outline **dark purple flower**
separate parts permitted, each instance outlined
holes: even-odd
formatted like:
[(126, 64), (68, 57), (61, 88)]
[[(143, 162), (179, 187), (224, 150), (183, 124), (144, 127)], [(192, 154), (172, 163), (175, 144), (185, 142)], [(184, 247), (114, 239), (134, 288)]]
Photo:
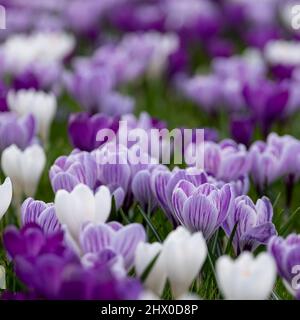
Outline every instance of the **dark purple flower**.
[(30, 115), (18, 118), (16, 114), (9, 112), (0, 113), (0, 150), (2, 151), (9, 146), (13, 144), (17, 145), (19, 148), (24, 149), (33, 142), (34, 136), (35, 136), (36, 126), (34, 117), (30, 113)]
[(230, 237), (237, 223), (236, 230), (233, 239), (233, 245), (236, 253), (238, 254), (243, 250), (253, 251), (261, 244), (267, 244), (269, 239), (273, 236), (277, 234), (274, 224), (272, 223), (273, 211), (272, 205), (269, 199), (264, 197), (258, 200), (255, 206), (253, 202), (249, 197), (244, 195), (236, 198), (233, 203), (233, 209), (229, 214), (223, 225), (223, 229), (225, 230), (227, 236)]
[(96, 140), (99, 130), (106, 129), (111, 130), (115, 133), (117, 132), (119, 127), (118, 118), (111, 118), (107, 116), (101, 114), (97, 114), (92, 116), (86, 113), (79, 113), (70, 115), (68, 129), (70, 139), (74, 147), (84, 151), (92, 151), (100, 146), (105, 142), (98, 141)]
[(249, 146), (251, 142), (254, 131), (254, 122), (252, 118), (248, 116), (233, 116), (231, 119), (230, 125), (231, 135), (234, 140), (239, 143), (241, 143), (247, 146)]
[(2, 81), (0, 81), (0, 112), (7, 112), (8, 110), (7, 102), (6, 99), (7, 91), (8, 91), (6, 87)]
[(262, 80), (246, 84), (243, 90), (244, 97), (247, 105), (254, 118), (260, 125), (265, 136), (269, 131), (274, 121), (282, 118), (284, 113), (285, 108), (287, 105), (289, 96), (289, 92), (286, 87), (279, 83), (274, 83), (267, 80)]
[(299, 272), (300, 258), (300, 236), (296, 234), (290, 234), (285, 240), (281, 237), (277, 237), (275, 236), (271, 238), (268, 244), (268, 251), (272, 254), (275, 259), (277, 265), (277, 269), (279, 274), (284, 280), (284, 282), (290, 292), (298, 299), (300, 299), (300, 293), (299, 284), (296, 280), (296, 288), (293, 280)]

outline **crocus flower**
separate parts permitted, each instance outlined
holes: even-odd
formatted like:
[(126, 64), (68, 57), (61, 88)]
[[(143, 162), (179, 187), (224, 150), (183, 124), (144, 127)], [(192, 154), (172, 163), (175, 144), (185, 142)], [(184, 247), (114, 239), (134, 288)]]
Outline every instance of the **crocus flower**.
[(146, 240), (146, 234), (142, 225), (135, 223), (124, 226), (116, 222), (106, 224), (104, 223), (98, 223), (96, 224), (90, 223), (84, 226), (80, 233), (80, 243), (84, 254), (98, 255), (106, 251), (113, 252), (123, 258), (125, 267), (128, 271), (132, 267), (135, 251), (138, 244)]
[(12, 185), (11, 181), (9, 177), (7, 177), (4, 182), (0, 185), (0, 221), (8, 209), (10, 205), (12, 198)]
[(1, 112), (5, 112), (8, 111), (7, 103), (6, 98), (7, 92), (8, 90), (2, 81), (0, 81), (0, 110)]
[[(250, 167), (250, 163), (247, 151), (244, 145), (238, 144), (232, 140), (226, 139), (219, 143), (215, 143), (210, 141), (204, 141), (204, 147), (203, 154), (199, 155), (204, 157), (204, 170), (209, 174), (216, 178), (217, 180), (221, 180), (225, 182), (229, 182), (237, 180), (242, 177), (248, 174)], [(193, 155), (193, 151), (196, 146), (194, 144), (190, 144), (186, 152), (186, 156), (188, 160), (188, 163), (193, 163), (193, 158), (190, 158), (190, 154)], [(200, 153), (202, 148), (199, 147)]]
[(212, 114), (219, 111), (219, 109), (221, 106), (222, 97), (221, 84), (221, 80), (217, 76), (213, 75), (198, 75), (193, 78), (184, 80), (180, 86), (185, 96), (195, 102), (199, 107), (203, 109), (207, 112)]
[(94, 300), (105, 299), (137, 299), (141, 291), (141, 285), (137, 280), (131, 279), (125, 276), (120, 278), (115, 276), (110, 267), (108, 261), (104, 261), (94, 267), (88, 268), (82, 266), (80, 260), (66, 243), (62, 232), (51, 234), (44, 234), (38, 225), (28, 224), (20, 230), (13, 226), (8, 227), (4, 234), (4, 244), (9, 255), (13, 260), (18, 278), (38, 297), (46, 299), (90, 299)]
[(153, 267), (148, 275), (145, 283), (147, 287), (155, 292), (156, 294), (161, 295), (163, 289), (167, 278), (170, 282), (173, 296), (177, 298), (186, 293), (193, 280), (196, 278), (206, 258), (207, 252), (207, 248), (206, 243), (200, 231), (193, 234), (181, 226), (169, 234), (162, 245), (157, 243), (153, 244), (140, 244), (137, 248), (135, 258), (135, 265), (136, 271), (140, 277), (155, 257), (158, 256)]
[(300, 51), (300, 46), (298, 42), (294, 41), (275, 40), (268, 43), (265, 48), (264, 53), (266, 59), (268, 63), (269, 63), (274, 74), (280, 78), (287, 78), (292, 76), (292, 72), (295, 68), (300, 66), (300, 61), (299, 57)]
[(171, 232), (167, 237), (164, 243), (163, 253), (166, 265), (167, 275), (171, 285), (172, 292), (174, 297), (178, 297), (187, 292), (188, 289), (192, 282), (197, 276), (206, 258), (207, 252), (207, 245), (201, 232), (197, 232), (191, 235), (187, 230), (182, 227), (178, 227), (175, 231)]
[(177, 184), (180, 180), (185, 180), (191, 183), (196, 187), (202, 184), (207, 182), (207, 175), (203, 172), (195, 174), (192, 172), (193, 168), (183, 169), (174, 168), (172, 172), (166, 167), (162, 166), (158, 166), (158, 167), (154, 169), (151, 175), (151, 185), (152, 191), (156, 198), (156, 199), (160, 206), (164, 211), (166, 215), (174, 225), (178, 225), (178, 219), (174, 213), (172, 201), (172, 195), (175, 188)]
[(20, 202), (23, 195), (24, 194), (29, 197), (35, 195), (39, 181), (45, 166), (46, 162), (46, 157), (43, 148), (38, 145), (33, 145), (28, 147), (23, 151), (14, 145), (12, 145), (3, 151), (1, 159), (1, 166), (4, 173), (11, 178), (13, 187), (13, 193), (15, 204), (19, 205)]
[(37, 126), (37, 130), (41, 137), (44, 142), (47, 142), (49, 134), (49, 130), (54, 117), (56, 112), (57, 104), (55, 96), (41, 91), (29, 90), (21, 90), (16, 92), (10, 91), (8, 95), (8, 102), (10, 110), (15, 112), (21, 116), (32, 114), (35, 118)]
[(96, 140), (97, 134), (99, 130), (106, 129), (111, 130), (116, 133), (119, 126), (118, 122), (118, 118), (112, 118), (101, 114), (97, 114), (92, 116), (86, 113), (80, 113), (76, 114), (72, 114), (69, 119), (68, 131), (70, 139), (74, 147), (84, 151), (91, 151), (99, 147), (103, 142)]
[(275, 236), (271, 238), (268, 245), (268, 249), (269, 253), (273, 256), (276, 262), (279, 275), (284, 279), (284, 283), (289, 291), (298, 299), (300, 299), (300, 293), (299, 282), (297, 276), (299, 273), (300, 257), (299, 253), (300, 243), (300, 236), (296, 234), (290, 234), (285, 240), (281, 237), (277, 237)]
[(201, 231), (206, 239), (209, 239), (212, 235), (223, 223), (232, 210), (234, 196), (233, 192), (229, 184), (226, 184), (220, 189), (209, 183), (204, 183), (197, 188), (191, 183), (184, 180), (179, 181), (174, 190), (172, 196), (172, 202), (174, 213), (181, 224), (183, 225), (191, 231)]
[(58, 232), (62, 228), (57, 218), (55, 211), (54, 204), (52, 203), (46, 203), (42, 201), (38, 201), (31, 198), (27, 198), (23, 203), (21, 207), (21, 220), (23, 226), (34, 223), (40, 226), (45, 234), (49, 234)]
[(230, 127), (231, 135), (234, 140), (238, 143), (245, 144), (243, 145), (249, 146), (254, 132), (254, 122), (252, 118), (250, 117), (235, 116), (231, 118)]
[(96, 183), (97, 177), (97, 167), (95, 161), (91, 155), (87, 152), (79, 152), (78, 150), (74, 150), (69, 156), (62, 156), (57, 158), (55, 162), (50, 169), (49, 174), (50, 179), (53, 190), (56, 192), (61, 189), (71, 192), (75, 186), (81, 183), (85, 184), (94, 190)]
[(136, 272), (138, 277), (141, 277), (147, 268), (153, 260), (157, 256), (155, 263), (152, 268), (150, 272), (144, 282), (145, 287), (150, 290), (159, 296), (161, 296), (166, 282), (167, 276), (165, 265), (165, 262), (163, 258), (161, 253), (163, 249), (163, 244), (156, 242), (154, 243), (139, 243), (136, 249), (135, 254), (135, 258), (134, 263)]
[(80, 230), (84, 222), (105, 222), (110, 214), (111, 206), (111, 195), (107, 187), (101, 186), (94, 195), (92, 190), (87, 185), (79, 184), (70, 192), (64, 190), (60, 190), (56, 193), (54, 203), (56, 214), (58, 219), (61, 224), (66, 225), (74, 239), (78, 239)]
[(279, 136), (275, 133), (271, 133), (268, 137), (266, 142), (256, 141), (250, 148), (249, 154), (251, 165), (251, 171), (254, 181), (261, 190), (279, 178), (282, 177), (288, 178), (292, 185), (298, 179), (300, 167), (299, 166), (300, 144), (299, 140), (289, 135)]
[(273, 211), (272, 205), (269, 199), (265, 197), (258, 199), (256, 204), (247, 196), (241, 196), (234, 199), (233, 209), (228, 216), (226, 220), (223, 224), (223, 228), (225, 231), (227, 236), (230, 237), (237, 223), (236, 230), (233, 239), (233, 245), (237, 254), (244, 250), (253, 251), (261, 244), (267, 244), (269, 239), (273, 236), (277, 234), (274, 224), (272, 223)]
[(16, 114), (8, 112), (0, 113), (0, 150), (2, 151), (6, 148), (13, 144), (17, 146), (22, 149), (24, 149), (32, 143), (34, 138), (36, 125), (34, 117), (32, 115), (28, 115), (21, 118), (18, 118)]
[(271, 82), (267, 80), (262, 79), (252, 83), (248, 83), (244, 85), (243, 93), (247, 107), (248, 107), (254, 118), (259, 124), (261, 127), (262, 131), (265, 136), (269, 133), (270, 128), (275, 120), (279, 120), (283, 115), (288, 102), (289, 95), (289, 91), (283, 84), (279, 83)]
[(6, 272), (5, 267), (1, 266), (0, 267), (0, 288), (1, 290), (5, 290), (6, 288)]
[(59, 63), (73, 50), (75, 43), (73, 36), (60, 32), (40, 32), (38, 33), (33, 33), (29, 35), (21, 34), (16, 34), (10, 37), (1, 45), (0, 49), (4, 57), (4, 66), (7, 71), (13, 74), (17, 74), (22, 72), (32, 65), (36, 64), (39, 65), (45, 65), (51, 68), (54, 64)]
[(267, 253), (261, 253), (255, 258), (250, 252), (243, 252), (236, 260), (232, 260), (229, 256), (223, 256), (218, 259), (216, 263), (216, 270), (218, 285), (224, 297), (224, 298), (232, 300), (263, 300), (268, 298), (273, 288), (276, 278), (276, 265), (272, 256)]

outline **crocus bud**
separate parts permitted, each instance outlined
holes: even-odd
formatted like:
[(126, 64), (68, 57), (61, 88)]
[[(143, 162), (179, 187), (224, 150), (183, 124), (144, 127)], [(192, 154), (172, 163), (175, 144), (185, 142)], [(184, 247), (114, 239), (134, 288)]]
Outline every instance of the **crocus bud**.
[(274, 285), (276, 278), (276, 266), (273, 257), (267, 253), (261, 253), (255, 258), (250, 252), (244, 252), (234, 261), (228, 256), (223, 256), (219, 258), (216, 264), (216, 270), (218, 285), (223, 294), (226, 299), (237, 300), (263, 300), (268, 298)]
[(49, 129), (55, 115), (57, 107), (56, 97), (52, 94), (49, 94), (41, 91), (29, 90), (21, 90), (16, 92), (10, 91), (8, 95), (8, 103), (10, 110), (15, 112), (21, 116), (31, 114), (34, 116), (37, 123), (37, 129), (43, 141), (46, 142), (48, 138), (49, 133)]
[(10, 178), (7, 177), (4, 182), (4, 183), (0, 185), (0, 221), (1, 219), (7, 210), (11, 202), (12, 198), (12, 184)]
[(95, 195), (94, 195), (92, 190), (87, 186), (79, 183), (70, 193), (65, 190), (60, 190), (56, 193), (55, 200), (55, 208), (58, 219), (62, 225), (66, 225), (72, 236), (77, 240), (82, 224), (85, 222), (105, 222), (110, 214), (111, 206), (111, 195), (109, 189), (102, 185), (98, 190)]
[(135, 269), (138, 276), (141, 277), (153, 260), (157, 256), (155, 263), (153, 266), (144, 283), (146, 287), (159, 296), (162, 294), (166, 281), (166, 270), (164, 261), (161, 252), (163, 247), (161, 243), (156, 242), (151, 244), (149, 243), (139, 243), (136, 249), (135, 254)]
[(175, 299), (187, 292), (189, 287), (197, 276), (206, 258), (207, 252), (207, 245), (201, 232), (197, 232), (192, 234), (183, 227), (178, 227), (177, 229), (169, 234), (164, 243), (163, 255), (163, 259), (165, 259), (167, 275), (170, 282), (172, 293)]
[(14, 145), (12, 145), (4, 150), (2, 154), (1, 162), (1, 166), (4, 173), (11, 178), (13, 186), (15, 204), (18, 206), (24, 193), (27, 197), (31, 197), (35, 195), (38, 184), (46, 162), (46, 157), (44, 151), (41, 146), (37, 145), (33, 145), (28, 147), (23, 151)]

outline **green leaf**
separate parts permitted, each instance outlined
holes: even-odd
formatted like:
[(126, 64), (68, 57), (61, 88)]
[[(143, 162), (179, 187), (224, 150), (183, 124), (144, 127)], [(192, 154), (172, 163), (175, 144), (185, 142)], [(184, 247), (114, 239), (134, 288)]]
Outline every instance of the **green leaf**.
[(144, 211), (143, 211), (139, 205), (137, 206), (141, 214), (149, 227), (156, 238), (159, 242), (162, 242), (162, 240), (157, 231), (153, 225), (151, 221), (147, 216)]
[(146, 268), (142, 274), (140, 278), (143, 283), (144, 283), (151, 271), (160, 254), (160, 251), (151, 261)]
[(237, 221), (232, 231), (229, 239), (225, 250), (225, 254), (229, 254), (232, 248), (232, 245), (233, 239), (235, 235), (237, 229), (238, 223)]

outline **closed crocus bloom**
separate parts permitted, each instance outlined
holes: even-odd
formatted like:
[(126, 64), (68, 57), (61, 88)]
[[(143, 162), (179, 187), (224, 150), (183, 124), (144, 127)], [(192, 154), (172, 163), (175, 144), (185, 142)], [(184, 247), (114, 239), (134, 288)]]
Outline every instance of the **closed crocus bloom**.
[(21, 207), (21, 221), (23, 226), (32, 224), (33, 223), (39, 225), (42, 229), (45, 234), (49, 234), (56, 233), (61, 230), (61, 226), (57, 218), (55, 211), (54, 204), (52, 203), (46, 203), (42, 201), (38, 201), (31, 198), (27, 198), (23, 203)]
[(272, 147), (264, 142), (260, 141), (256, 141), (251, 147), (249, 153), (251, 164), (251, 174), (254, 182), (261, 192), (269, 185), (277, 179), (280, 175), (280, 156), (275, 148)]
[(96, 182), (97, 176), (96, 178), (97, 168), (96, 163), (92, 156), (87, 152), (82, 152), (75, 150), (68, 156), (62, 156), (56, 159), (56, 160), (50, 169), (49, 174), (53, 191), (56, 192), (61, 189), (71, 192), (75, 186), (81, 183), (86, 185), (93, 189), (95, 188)]
[(8, 95), (8, 103), (10, 110), (15, 112), (21, 116), (31, 114), (35, 117), (37, 126), (37, 130), (41, 137), (44, 142), (47, 142), (48, 138), (49, 132), (50, 127), (56, 112), (57, 106), (56, 97), (51, 93), (46, 93), (41, 91), (37, 91), (30, 89), (32, 90), (21, 90), (16, 92), (10, 91)]
[(162, 294), (166, 281), (167, 277), (166, 270), (165, 261), (162, 254), (163, 245), (157, 242), (153, 243), (140, 243), (137, 247), (135, 253), (135, 269), (138, 276), (141, 277), (153, 260), (156, 258), (155, 264), (153, 266), (150, 272), (144, 282), (144, 286), (159, 296)]
[(247, 196), (240, 196), (235, 199), (233, 204), (233, 209), (228, 216), (226, 220), (223, 224), (223, 228), (225, 231), (227, 236), (230, 237), (236, 225), (237, 225), (233, 240), (233, 245), (237, 254), (244, 250), (253, 251), (261, 244), (267, 244), (269, 239), (273, 236), (277, 234), (274, 224), (272, 223), (273, 211), (272, 205), (269, 199), (265, 197), (258, 199), (256, 204)]
[(152, 211), (156, 208), (157, 204), (156, 198), (152, 191), (151, 186), (151, 174), (155, 168), (157, 166), (152, 166), (152, 168), (139, 171), (133, 178), (131, 188), (132, 186), (132, 191), (135, 198), (141, 205), (143, 209), (143, 210), (151, 212)]
[(38, 145), (33, 145), (28, 147), (23, 151), (14, 145), (12, 145), (3, 151), (1, 161), (1, 165), (2, 169), (6, 176), (10, 177), (12, 181), (14, 193), (14, 199), (17, 206), (21, 200), (23, 194), (29, 197), (35, 195), (38, 184), (46, 163), (46, 157), (44, 151), (42, 147)]
[(6, 112), (4, 113), (0, 113), (0, 151), (2, 151), (6, 148), (13, 144), (14, 144), (21, 149), (24, 149), (32, 143), (34, 138), (36, 125), (33, 115), (28, 115), (18, 118), (16, 114), (11, 112)]
[(102, 145), (105, 141), (97, 141), (97, 133), (101, 130), (108, 130), (108, 132), (112, 132), (117, 133), (119, 125), (117, 117), (113, 118), (106, 116), (102, 114), (98, 114), (91, 116), (86, 113), (79, 113), (70, 115), (68, 129), (70, 139), (74, 147), (84, 151), (91, 151), (97, 148)]
[(162, 254), (165, 261), (166, 267), (167, 277), (170, 281), (172, 293), (175, 298), (179, 297), (187, 292), (189, 287), (197, 276), (206, 258), (207, 252), (207, 248), (206, 243), (201, 232), (197, 232), (192, 235), (189, 231), (182, 227), (178, 227), (175, 231), (171, 232), (165, 240)]
[(191, 182), (180, 180), (173, 192), (172, 201), (174, 213), (181, 224), (191, 231), (201, 231), (206, 239), (209, 239), (213, 234), (222, 224), (231, 212), (233, 204), (234, 195), (230, 185), (226, 184), (220, 189), (209, 183), (205, 183), (196, 188)]
[(255, 257), (249, 252), (243, 252), (236, 260), (232, 260), (229, 256), (223, 256), (218, 259), (216, 263), (216, 272), (218, 285), (224, 297), (224, 298), (232, 300), (263, 300), (268, 298), (273, 288), (276, 278), (276, 265), (272, 256), (267, 253), (262, 253)]
[(295, 234), (291, 234), (285, 239), (275, 236), (271, 238), (268, 244), (268, 249), (269, 253), (273, 256), (276, 262), (279, 275), (283, 278), (283, 281), (288, 290), (298, 299), (300, 299), (299, 273), (300, 269), (300, 235)]
[(0, 220), (6, 212), (8, 208), (10, 205), (12, 198), (12, 184), (10, 178), (7, 177), (4, 182), (0, 186)]
[(108, 223), (87, 223), (82, 229), (80, 233), (80, 243), (83, 253), (90, 257), (93, 257), (97, 263), (97, 258), (107, 252), (113, 253), (122, 258), (126, 270), (130, 270), (133, 264), (135, 251), (139, 243), (143, 243), (146, 239), (146, 234), (142, 225), (137, 223), (135, 223), (124, 226), (116, 222), (112, 222)]
[(5, 290), (6, 288), (6, 272), (4, 267), (2, 266), (0, 266), (0, 288), (1, 290)]
[(83, 223), (88, 221), (95, 222), (105, 222), (110, 214), (111, 206), (111, 195), (107, 187), (101, 186), (98, 190), (95, 195), (91, 189), (87, 186), (79, 183), (70, 193), (65, 190), (60, 190), (56, 193), (54, 202), (56, 214), (59, 221), (62, 225), (66, 225), (72, 236), (76, 239), (78, 239), (80, 229)]

